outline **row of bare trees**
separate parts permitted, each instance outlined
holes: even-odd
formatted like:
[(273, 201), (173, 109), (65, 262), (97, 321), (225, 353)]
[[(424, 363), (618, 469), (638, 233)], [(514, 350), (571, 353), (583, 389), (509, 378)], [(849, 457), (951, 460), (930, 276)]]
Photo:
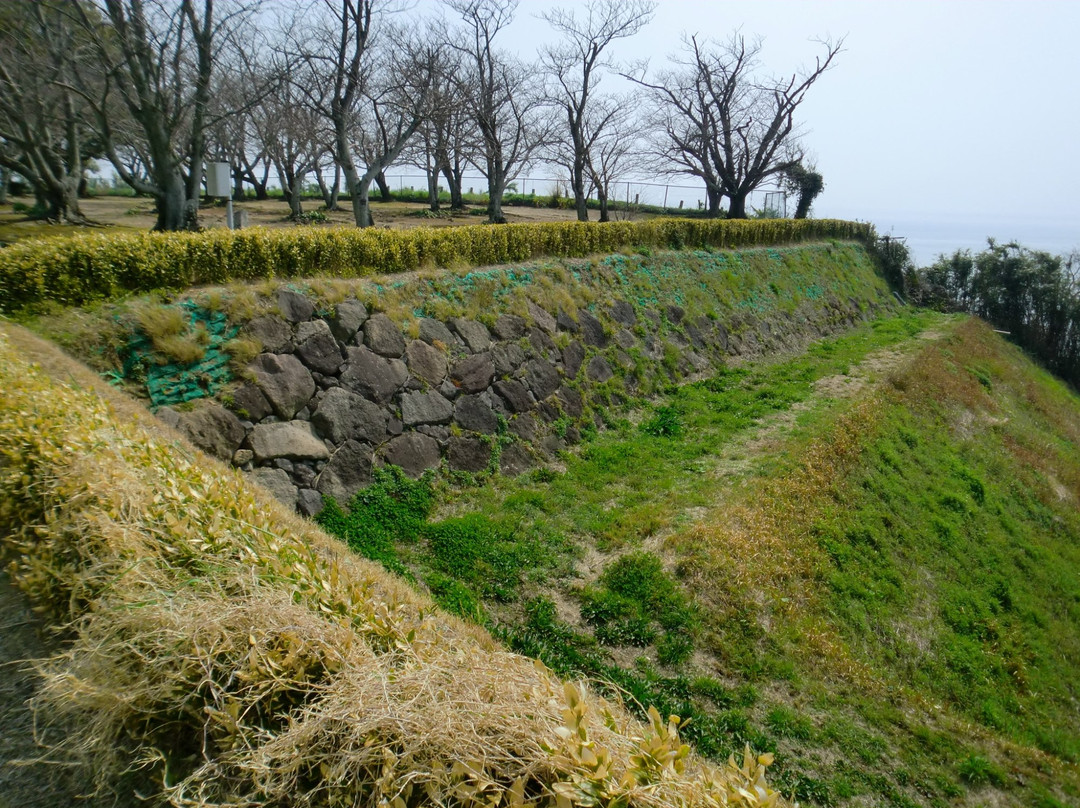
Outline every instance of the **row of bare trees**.
[[(724, 198), (730, 217), (745, 217), (747, 194), (767, 181), (784, 179), (820, 192), (800, 147), (795, 113), (812, 85), (833, 63), (841, 44), (828, 42), (814, 67), (777, 80), (763, 74), (759, 42), (736, 35), (721, 43), (687, 36), (683, 49), (660, 68), (615, 62), (612, 44), (639, 33), (654, 16), (654, 0), (594, 0), (541, 15), (559, 38), (530, 61), (501, 47), (518, 0), (446, 0), (421, 10), (385, 0), (7, 0), (0, 4), (0, 169), (28, 181), (45, 217), (85, 223), (78, 196), (91, 161), (108, 161), (123, 182), (156, 200), (159, 230), (197, 228), (204, 160), (228, 160), (233, 167), (235, 191), (265, 197), (275, 177), (294, 217), (302, 216), (302, 192), (314, 178), (327, 208), (336, 208), (340, 192), (347, 192), (357, 226), (372, 225), (371, 186), (388, 199), (387, 168), (415, 164), (427, 174), (430, 205), (438, 209), (440, 184), (449, 187), (451, 207), (463, 207), (462, 181), (470, 171), (486, 178), (489, 222), (503, 222), (502, 200), (513, 179), (538, 162), (557, 165), (568, 179), (578, 218), (587, 221), (590, 197), (598, 199), (601, 221), (608, 218), (608, 193), (618, 176), (687, 174), (705, 182), (709, 215), (720, 215)], [(629, 90), (612, 92), (614, 82)]]

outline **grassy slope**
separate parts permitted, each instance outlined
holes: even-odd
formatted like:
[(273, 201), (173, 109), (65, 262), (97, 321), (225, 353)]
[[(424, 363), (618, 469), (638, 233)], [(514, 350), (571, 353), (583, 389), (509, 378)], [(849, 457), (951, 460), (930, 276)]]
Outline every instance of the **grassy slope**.
[[(702, 752), (722, 756), (744, 741), (776, 752), (779, 779), (807, 803), (917, 805), (1022, 803), (1063, 806), (1078, 797), (1075, 669), (1080, 663), (1078, 558), (1080, 400), (980, 325), (928, 315), (910, 315), (876, 323), (786, 360), (731, 369), (712, 380), (670, 391), (641, 427), (624, 421), (595, 437), (557, 473), (543, 472), (479, 489), (443, 486), (429, 499), (425, 487), (389, 479), (335, 524), (362, 551), (410, 571), (447, 607), (491, 624), (511, 646), (557, 668), (611, 680), (634, 698), (693, 719), (686, 732)], [(414, 528), (401, 533), (394, 525), (408, 513)], [(386, 531), (369, 528), (381, 514)]]

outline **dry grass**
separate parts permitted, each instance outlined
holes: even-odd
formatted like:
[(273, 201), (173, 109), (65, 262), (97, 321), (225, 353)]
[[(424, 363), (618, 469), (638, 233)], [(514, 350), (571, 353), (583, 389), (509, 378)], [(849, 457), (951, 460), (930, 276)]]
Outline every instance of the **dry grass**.
[[(443, 613), (386, 571), (346, 554), (337, 543), (245, 483), (240, 474), (200, 455), (81, 368), (17, 329), (0, 336), (0, 524), (16, 581), (74, 637), (65, 652), (41, 665), (45, 685), (37, 704), (42, 719), (74, 718), (81, 728), (58, 753), (87, 761), (104, 783), (134, 765), (175, 806), (486, 805), (778, 805), (762, 778), (769, 757), (716, 768), (694, 757), (679, 741), (677, 727), (654, 715), (650, 726), (633, 720), (623, 709), (567, 684), (526, 658), (500, 650), (487, 634)], [(28, 365), (27, 358), (45, 361), (51, 374)]]

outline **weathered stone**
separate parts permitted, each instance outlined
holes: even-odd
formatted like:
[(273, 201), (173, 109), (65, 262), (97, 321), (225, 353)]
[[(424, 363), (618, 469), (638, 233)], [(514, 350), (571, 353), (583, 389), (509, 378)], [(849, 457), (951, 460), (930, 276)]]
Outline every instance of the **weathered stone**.
[(509, 476), (516, 476), (525, 472), (535, 466), (535, 462), (525, 446), (521, 444), (515, 443), (504, 448), (500, 455), (500, 470), (502, 474)]
[(495, 413), (480, 395), (461, 395), (455, 403), (453, 421), (462, 429), (485, 434), (492, 434), (496, 431), (498, 423)]
[(615, 343), (625, 350), (629, 350), (635, 347), (637, 343), (635, 336), (628, 330), (623, 328), (616, 333), (615, 338)]
[(402, 394), (401, 405), (402, 420), (405, 426), (416, 426), (420, 424), (448, 424), (453, 416), (453, 405), (436, 391), (412, 392)]
[(255, 384), (245, 383), (232, 392), (230, 407), (241, 418), (256, 422), (261, 420), (273, 411), (270, 403), (260, 389)]
[(451, 401), (455, 400), (461, 391), (456, 387), (450, 379), (444, 379), (438, 388), (439, 392), (446, 398)]
[(549, 424), (554, 422), (562, 417), (561, 413), (555, 405), (548, 401), (538, 402), (536, 408), (536, 412), (542, 421)]
[(615, 300), (609, 308), (609, 312), (612, 319), (624, 326), (631, 327), (637, 323), (637, 317), (635, 311), (632, 305), (625, 301), (621, 300)]
[(533, 444), (549, 458), (555, 458), (559, 453), (566, 448), (566, 444), (564, 440), (555, 435), (545, 435)]
[(513, 374), (526, 360), (525, 353), (521, 347), (515, 343), (500, 343), (492, 346), (491, 353), (496, 373), (501, 376)]
[(295, 509), (297, 502), (297, 489), (291, 482), (288, 474), (284, 471), (274, 468), (257, 468), (251, 474), (251, 479), (266, 489), (278, 500), (290, 508)]
[(287, 288), (280, 288), (277, 297), (278, 308), (284, 318), (290, 322), (295, 323), (310, 320), (315, 310), (313, 303), (303, 294)]
[(179, 413), (178, 422), (175, 427), (200, 449), (213, 456), (226, 461), (230, 460), (245, 438), (246, 432), (238, 417), (219, 404), (209, 402), (192, 411)]
[(300, 326), (321, 324), (322, 328), (314, 329), (314, 333), (299, 345), (296, 350), (296, 354), (308, 368), (321, 374), (332, 375), (337, 373), (343, 361), (343, 356), (337, 341), (323, 321), (319, 320), (312, 323), (305, 323)]
[(659, 328), (662, 323), (662, 318), (660, 314), (653, 309), (645, 309), (643, 312), (643, 316), (647, 319), (654, 329)]
[(561, 386), (557, 392), (557, 398), (564, 413), (568, 416), (575, 419), (581, 417), (583, 410), (583, 400), (579, 392), (567, 386)]
[(556, 319), (548, 312), (530, 299), (527, 302), (528, 312), (535, 325), (549, 334), (554, 334), (557, 329)]
[(476, 473), (487, 469), (491, 460), (491, 446), (485, 441), (477, 438), (456, 436), (450, 438), (448, 446), (447, 459), (449, 467), (454, 470)]
[(310, 372), (295, 356), (288, 354), (271, 354), (265, 353), (259, 355), (252, 363), (250, 367), (256, 383), (278, 416), (284, 419), (291, 419), (297, 411), (304, 407), (315, 392), (316, 386)]
[(570, 425), (565, 431), (564, 438), (568, 444), (576, 444), (580, 442), (581, 438), (581, 434), (578, 428)]
[(537, 400), (543, 400), (553, 393), (560, 386), (560, 379), (559, 374), (555, 367), (546, 361), (536, 359), (528, 362), (523, 369), (523, 380), (527, 383)]
[(557, 314), (556, 319), (557, 328), (562, 331), (568, 331), (576, 334), (580, 328), (579, 323), (560, 307)]
[(631, 356), (621, 349), (616, 349), (615, 354), (615, 360), (624, 370), (633, 367), (633, 360)]
[(387, 433), (391, 436), (396, 436), (402, 434), (404, 426), (400, 419), (393, 417), (389, 417), (387, 424)]
[(524, 319), (518, 316), (510, 314), (503, 314), (498, 317), (493, 327), (493, 332), (497, 339), (506, 341), (518, 339), (523, 336), (526, 332), (527, 323)]
[(299, 345), (317, 334), (323, 333), (330, 334), (330, 329), (326, 322), (320, 319), (302, 322), (296, 325), (293, 340), (295, 345)]
[(249, 438), (250, 447), (254, 453), (256, 462), (262, 463), (278, 458), (318, 460), (329, 458), (329, 453), (323, 441), (318, 438), (312, 425), (304, 420), (255, 425)]
[(416, 431), (433, 438), (439, 443), (441, 448), (446, 443), (450, 436), (450, 429), (446, 426), (430, 424), (424, 424), (416, 427)]
[(334, 444), (341, 444), (348, 440), (366, 441), (378, 445), (386, 436), (388, 415), (385, 410), (378, 405), (359, 395), (344, 388), (333, 388), (324, 395), (312, 417), (311, 421), (320, 435), (330, 439)]
[(389, 357), (401, 357), (405, 350), (405, 342), (399, 326), (383, 313), (378, 313), (368, 318), (363, 326), (364, 344), (378, 355)]
[(562, 359), (566, 376), (571, 379), (576, 377), (584, 360), (585, 354), (585, 350), (579, 341), (574, 340), (567, 344), (562, 353)]
[(595, 355), (589, 362), (586, 371), (588, 378), (597, 383), (602, 383), (612, 378), (614, 374), (607, 360), (602, 355)]
[(488, 387), (494, 377), (495, 371), (490, 354), (485, 352), (472, 355), (464, 358), (454, 364), (450, 372), (450, 377), (454, 384), (463, 391), (469, 393), (480, 392)]
[(714, 326), (714, 330), (718, 344), (726, 351), (729, 346), (729, 335), (726, 327), (721, 322), (717, 321)]
[(323, 510), (324, 504), (322, 496), (318, 491), (310, 488), (302, 488), (298, 491), (297, 508), (300, 513), (307, 517), (312, 518), (318, 515)]
[(527, 411), (533, 407), (534, 403), (525, 384), (518, 380), (504, 380), (495, 383), (494, 389), (507, 404), (511, 412), (519, 413)]
[(690, 342), (695, 348), (700, 350), (705, 347), (705, 341), (702, 332), (692, 323), (686, 322), (683, 327), (686, 334)]
[(529, 333), (529, 338), (530, 344), (535, 354), (543, 356), (556, 350), (556, 346), (550, 335), (546, 332), (538, 328), (533, 327)]
[(180, 418), (178, 412), (170, 407), (160, 407), (156, 412), (156, 417), (168, 426), (175, 429), (179, 428)]
[(418, 324), (419, 329), (418, 334), (420, 339), (429, 344), (432, 344), (437, 341), (447, 345), (451, 345), (455, 343), (454, 337), (442, 322), (429, 318), (421, 318)]
[(446, 354), (421, 340), (417, 339), (410, 342), (405, 351), (405, 360), (411, 374), (432, 386), (437, 386), (446, 378), (447, 364)]
[(582, 333), (582, 337), (586, 345), (602, 348), (606, 347), (609, 341), (602, 324), (598, 319), (585, 309), (578, 309), (578, 321), (581, 327)]
[(682, 307), (673, 304), (666, 306), (665, 311), (666, 316), (669, 321), (674, 324), (679, 324), (683, 319), (685, 315), (685, 311)]
[(450, 321), (450, 326), (458, 335), (471, 353), (479, 353), (487, 350), (491, 342), (490, 334), (485, 326), (481, 323), (464, 318), (455, 318)]
[(338, 304), (329, 318), (329, 326), (335, 338), (342, 343), (349, 343), (356, 335), (362, 325), (368, 318), (368, 312), (364, 304), (357, 300), (351, 299)]
[(292, 475), (294, 467), (292, 462), (286, 458), (280, 457), (272, 460), (271, 465), (275, 468), (283, 470)]
[(406, 382), (409, 374), (405, 363), (399, 359), (387, 359), (379, 356), (366, 347), (351, 348), (347, 349), (348, 360), (340, 376), (343, 385), (379, 403), (387, 403)]
[(380, 450), (380, 456), (388, 464), (399, 466), (408, 477), (419, 478), (425, 470), (437, 467), (441, 458), (438, 442), (432, 437), (416, 432), (408, 432), (392, 439)]
[(244, 336), (258, 341), (265, 351), (272, 353), (281, 353), (291, 350), (292, 327), (279, 317), (267, 315), (254, 318), (247, 323), (242, 331)]
[(523, 413), (512, 418), (508, 425), (508, 431), (522, 440), (527, 441), (531, 441), (535, 440), (537, 433), (537, 421), (535, 417), (532, 413)]
[(246, 465), (254, 460), (254, 453), (249, 449), (239, 449), (233, 454), (232, 463), (234, 466), (241, 467)]
[(298, 462), (294, 464), (291, 474), (294, 483), (300, 488), (312, 488), (316, 481), (317, 475), (314, 469), (309, 465), (302, 462)]
[(337, 449), (320, 472), (315, 485), (317, 492), (331, 496), (341, 505), (346, 505), (358, 491), (369, 484), (371, 480), (372, 460), (372, 446), (349, 439)]

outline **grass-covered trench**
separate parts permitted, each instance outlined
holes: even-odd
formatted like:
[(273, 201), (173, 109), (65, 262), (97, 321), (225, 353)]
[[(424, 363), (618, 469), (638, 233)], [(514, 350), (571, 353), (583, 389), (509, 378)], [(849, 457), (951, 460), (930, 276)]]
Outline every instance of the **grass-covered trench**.
[(814, 344), (804, 354), (732, 367), (707, 380), (671, 389), (630, 419), (603, 412), (607, 425), (556, 466), (514, 480), (413, 482), (387, 471), (347, 508), (329, 507), (320, 521), (357, 551), (414, 580), (448, 610), (487, 627), (513, 650), (535, 657), (563, 675), (584, 675), (635, 703), (690, 719), (682, 733), (701, 754), (722, 760), (744, 744), (776, 754), (776, 781), (803, 803), (826, 805), (1068, 805), (1080, 797), (1077, 671), (1080, 667), (1080, 514), (1080, 398), (975, 321), (911, 312)]

